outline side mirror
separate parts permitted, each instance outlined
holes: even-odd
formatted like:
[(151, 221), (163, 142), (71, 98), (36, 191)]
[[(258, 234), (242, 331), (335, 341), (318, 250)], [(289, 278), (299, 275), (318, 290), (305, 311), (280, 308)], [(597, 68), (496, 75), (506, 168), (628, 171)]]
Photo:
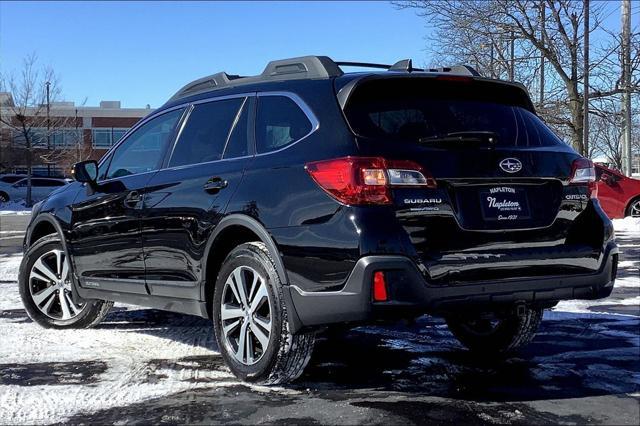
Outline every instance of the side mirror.
[(98, 163), (94, 160), (88, 160), (76, 163), (75, 163), (72, 170), (72, 174), (75, 180), (79, 182), (85, 183), (89, 183), (91, 185), (95, 185), (98, 175)]

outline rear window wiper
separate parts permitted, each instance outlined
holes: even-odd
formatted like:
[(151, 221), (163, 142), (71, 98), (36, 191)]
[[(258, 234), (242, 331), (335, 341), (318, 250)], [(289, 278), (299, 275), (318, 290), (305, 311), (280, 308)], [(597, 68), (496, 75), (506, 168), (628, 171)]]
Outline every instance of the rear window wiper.
[(497, 133), (490, 131), (461, 131), (457, 132), (453, 132), (421, 138), (417, 141), (421, 143), (456, 142), (485, 142), (494, 145), (496, 144), (498, 137)]

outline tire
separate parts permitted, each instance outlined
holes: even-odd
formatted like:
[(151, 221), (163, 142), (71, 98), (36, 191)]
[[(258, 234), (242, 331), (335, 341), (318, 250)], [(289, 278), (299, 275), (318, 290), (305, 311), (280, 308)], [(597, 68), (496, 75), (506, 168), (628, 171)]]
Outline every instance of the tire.
[(0, 192), (0, 203), (8, 202), (9, 201), (9, 197), (8, 194), (4, 193), (5, 192)]
[(625, 212), (625, 217), (629, 216), (636, 217), (640, 217), (640, 197), (638, 197), (630, 201)]
[(58, 236), (54, 234), (42, 238), (32, 245), (24, 255), (19, 272), (18, 283), (20, 295), (27, 314), (35, 322), (45, 328), (69, 329), (88, 328), (95, 326), (105, 317), (112, 306), (114, 302), (98, 300), (87, 300), (76, 306), (71, 299), (71, 273), (69, 264)]
[(457, 317), (451, 317), (446, 319), (449, 329), (458, 340), (471, 351), (488, 355), (506, 354), (517, 350), (528, 344), (534, 337), (542, 320), (543, 308), (526, 308), (524, 315), (520, 316), (514, 313), (509, 313), (494, 320), (483, 319), (479, 317), (473, 318), (467, 317), (463, 318)]
[(276, 270), (274, 261), (263, 242), (251, 242), (240, 245), (231, 251), (223, 263), (215, 284), (213, 302), (213, 322), (217, 343), (224, 360), (235, 376), (245, 381), (266, 384), (283, 384), (294, 380), (300, 376), (310, 359), (314, 347), (315, 333), (292, 334), (289, 330), (287, 307), (283, 295), (282, 284)]

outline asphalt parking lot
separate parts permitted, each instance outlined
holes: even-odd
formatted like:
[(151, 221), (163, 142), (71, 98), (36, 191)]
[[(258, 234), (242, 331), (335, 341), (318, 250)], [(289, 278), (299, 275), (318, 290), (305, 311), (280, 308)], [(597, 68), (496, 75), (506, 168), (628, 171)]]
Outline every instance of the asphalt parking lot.
[(49, 331), (34, 325), (21, 308), (15, 281), (20, 257), (19, 227), (24, 225), (29, 216), (11, 219), (0, 215), (0, 375), (0, 423), (288, 423), (390, 424), (401, 423), (491, 423), (640, 424), (640, 228), (617, 232), (621, 251), (620, 278), (611, 299), (593, 302), (566, 302), (546, 314), (538, 336), (524, 351), (509, 359), (483, 359), (468, 353), (456, 342), (440, 319), (423, 317), (413, 324), (363, 327), (342, 334), (321, 336), (308, 369), (296, 384), (285, 387), (264, 387), (239, 383), (228, 371), (217, 352), (210, 323), (201, 318), (118, 304), (99, 327), (91, 330)]

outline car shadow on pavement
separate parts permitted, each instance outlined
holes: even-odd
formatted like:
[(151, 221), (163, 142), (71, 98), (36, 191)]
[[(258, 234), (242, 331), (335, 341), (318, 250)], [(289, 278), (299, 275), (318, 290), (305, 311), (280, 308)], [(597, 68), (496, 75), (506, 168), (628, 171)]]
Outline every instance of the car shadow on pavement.
[(329, 393), (341, 399), (347, 390), (372, 389), (477, 401), (526, 401), (546, 399), (557, 399), (638, 392), (640, 373), (638, 318), (557, 313), (547, 315), (535, 340), (518, 354), (507, 358), (483, 358), (464, 349), (448, 331), (442, 320), (424, 317), (412, 326), (401, 325), (393, 327), (364, 327), (349, 332), (340, 338), (324, 339), (319, 341), (311, 363), (298, 383), (301, 388), (312, 387)]
[[(467, 351), (454, 339), (441, 319), (424, 316), (412, 325), (401, 323), (392, 325), (360, 327), (337, 335), (319, 334), (314, 354), (303, 376), (290, 387), (294, 389), (313, 389), (328, 399), (346, 399), (362, 391), (395, 392), (477, 401), (526, 401), (634, 393), (639, 391), (640, 367), (640, 318), (617, 315), (547, 312), (538, 334), (532, 343), (515, 355), (505, 358), (485, 358)], [(124, 308), (115, 308), (99, 327), (129, 332), (142, 333), (207, 348), (218, 352), (209, 319), (150, 309), (128, 310)], [(199, 368), (220, 370), (218, 359), (215, 363), (199, 362)]]
[(143, 308), (114, 306), (98, 327), (102, 329), (112, 329), (116, 331), (141, 333), (182, 343), (189, 345), (198, 346), (218, 352), (212, 325), (210, 320), (195, 316), (154, 309), (147, 309)]

